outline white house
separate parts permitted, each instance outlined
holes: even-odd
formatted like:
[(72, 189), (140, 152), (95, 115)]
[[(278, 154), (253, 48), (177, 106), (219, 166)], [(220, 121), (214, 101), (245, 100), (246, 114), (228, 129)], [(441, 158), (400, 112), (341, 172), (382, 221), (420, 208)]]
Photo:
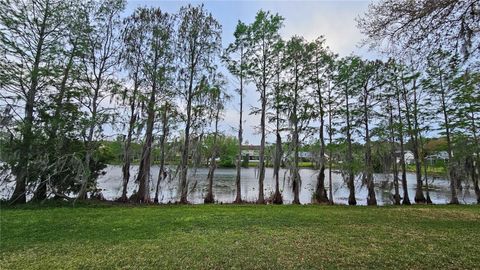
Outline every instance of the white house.
[(440, 160), (444, 162), (449, 160), (448, 152), (446, 151), (440, 151), (435, 153), (434, 153), (428, 156), (427, 159), (430, 163), (433, 163)]
[[(404, 151), (404, 155), (405, 163), (408, 164), (413, 164), (415, 161), (414, 155), (412, 151), (408, 150), (406, 150)], [(396, 151), (396, 153), (395, 154), (397, 163), (400, 163), (401, 159), (401, 151)]]

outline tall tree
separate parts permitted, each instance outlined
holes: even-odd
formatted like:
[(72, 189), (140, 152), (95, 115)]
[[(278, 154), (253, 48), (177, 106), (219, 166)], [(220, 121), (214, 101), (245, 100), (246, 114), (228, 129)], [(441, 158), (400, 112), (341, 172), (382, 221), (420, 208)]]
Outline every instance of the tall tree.
[(211, 106), (210, 115), (213, 121), (214, 130), (213, 133), (213, 143), (211, 147), (210, 159), (209, 164), (209, 169), (207, 177), (208, 186), (207, 190), (207, 194), (204, 200), (204, 203), (214, 203), (213, 187), (213, 183), (214, 175), (217, 165), (217, 158), (219, 157), (220, 151), (219, 146), (217, 140), (219, 133), (218, 125), (220, 120), (222, 116), (221, 114), (225, 107), (225, 104), (229, 98), (224, 89), (225, 82), (221, 74), (218, 74), (215, 78), (208, 90), (207, 89)]
[(333, 146), (333, 137), (336, 131), (335, 128), (334, 119), (339, 111), (335, 109), (338, 105), (335, 88), (333, 84), (334, 80), (334, 76), (336, 60), (337, 56), (332, 54), (329, 58), (329, 69), (330, 69), (327, 81), (326, 96), (325, 102), (327, 106), (327, 110), (328, 122), (326, 128), (328, 135), (328, 158), (329, 180), (329, 204), (334, 205), (333, 192), (333, 175), (332, 177), (333, 169)]
[(367, 198), (367, 205), (375, 205), (377, 204), (374, 186), (373, 172), (371, 132), (371, 120), (374, 116), (374, 111), (373, 110), (377, 102), (375, 97), (380, 87), (384, 84), (382, 63), (379, 61), (367, 61), (362, 63), (360, 69), (361, 71), (359, 75), (361, 82), (361, 89), (359, 95), (359, 113), (360, 121), (364, 127), (365, 150), (364, 165), (364, 174), (367, 186), (368, 193)]
[(146, 109), (147, 118), (145, 136), (137, 179), (138, 184), (137, 199), (140, 202), (150, 202), (150, 172), (152, 151), (153, 139), (153, 132), (157, 109), (157, 103), (167, 90), (173, 69), (174, 23), (173, 17), (157, 8), (141, 8), (134, 14), (141, 23), (142, 30), (145, 32), (146, 49), (142, 63), (146, 79), (150, 90), (146, 98), (148, 99)]
[(325, 108), (324, 93), (330, 86), (330, 81), (329, 72), (331, 72), (331, 68), (329, 66), (330, 55), (325, 45), (325, 39), (322, 37), (318, 37), (312, 44), (313, 60), (312, 62), (313, 66), (312, 79), (314, 91), (314, 96), (318, 101), (318, 118), (320, 123), (319, 130), (320, 153), (319, 158), (320, 167), (314, 196), (318, 203), (329, 203), (325, 186), (325, 140), (324, 136), (325, 118)]
[(342, 94), (342, 98), (344, 105), (342, 112), (342, 114), (345, 118), (345, 126), (344, 130), (346, 135), (346, 147), (347, 145), (346, 153), (347, 185), (350, 192), (348, 201), (349, 205), (356, 205), (355, 190), (355, 176), (352, 140), (352, 133), (354, 129), (352, 111), (353, 107), (352, 98), (357, 95), (358, 83), (358, 74), (360, 67), (361, 59), (357, 57), (348, 57), (340, 59), (337, 66), (338, 68), (335, 78), (335, 84), (336, 86)]
[(404, 108), (406, 124), (406, 129), (409, 136), (412, 147), (415, 162), (416, 182), (417, 182), (415, 195), (414, 199), (416, 203), (427, 203), (423, 190), (421, 151), (420, 147), (418, 121), (419, 117), (418, 102), (418, 79), (421, 73), (417, 72), (412, 64), (409, 68), (403, 66), (399, 69), (401, 86), (400, 91), (401, 98), (404, 104)]
[(308, 78), (310, 70), (310, 66), (312, 55), (311, 47), (307, 46), (307, 42), (302, 37), (294, 36), (287, 42), (285, 47), (284, 66), (285, 73), (284, 78), (284, 100), (286, 113), (289, 121), (289, 126), (291, 137), (291, 147), (293, 155), (293, 161), (290, 170), (290, 177), (292, 182), (294, 195), (293, 204), (300, 204), (300, 199), (301, 178), (299, 171), (299, 152), (301, 141), (300, 136), (306, 129), (311, 118), (311, 106), (308, 102), (307, 88), (309, 83)]
[(469, 150), (465, 159), (465, 165), (472, 182), (477, 198), (477, 203), (480, 203), (480, 189), (479, 185), (480, 171), (480, 141), (479, 137), (480, 119), (480, 90), (480, 73), (466, 70), (453, 81), (452, 86), (457, 91), (453, 101), (457, 109), (456, 110), (457, 114), (452, 123), (459, 134), (467, 137), (467, 147), (462, 144), (464, 148)]
[[(84, 45), (86, 30), (83, 24), (86, 16), (85, 8), (79, 3), (68, 3), (68, 7), (64, 7), (62, 12), (56, 16), (64, 16), (64, 25), (62, 28), (63, 34), (56, 37), (59, 44), (62, 44), (63, 48), (57, 48), (56, 53), (57, 57), (50, 60), (57, 69), (55, 78), (51, 82), (53, 90), (48, 99), (44, 100), (38, 109), (40, 121), (44, 122), (45, 126), (43, 127), (48, 137), (44, 150), (48, 155), (47, 161), (49, 165), (40, 174), (40, 182), (36, 189), (32, 200), (40, 201), (47, 199), (47, 185), (50, 184), (51, 189), (58, 188), (58, 183), (70, 181), (61, 178), (68, 178), (58, 173), (65, 166), (64, 161), (67, 156), (73, 156), (70, 148), (67, 143), (78, 135), (74, 130), (78, 127), (75, 119), (79, 112), (79, 105), (71, 98), (79, 93), (73, 85), (78, 81), (79, 57), (86, 50)], [(69, 161), (70, 166), (75, 162)]]
[[(34, 169), (32, 160), (34, 156), (34, 129), (36, 118), (36, 110), (39, 102), (55, 73), (52, 63), (61, 47), (66, 24), (66, 17), (64, 12), (68, 6), (61, 1), (45, 0), (42, 1), (0, 1), (0, 50), (5, 54), (1, 61), (2, 72), (0, 80), (2, 84), (2, 98), (7, 102), (11, 101), (10, 108), (14, 109), (17, 115), (21, 117), (21, 123), (19, 130), (21, 138), (18, 149), (18, 159), (12, 171), (16, 177), (15, 189), (10, 199), (11, 203), (26, 203), (26, 185), (36, 178), (32, 173)], [(23, 112), (17, 112), (17, 106), (23, 107)]]
[(386, 109), (388, 113), (388, 123), (389, 135), (390, 151), (390, 155), (394, 158), (392, 164), (393, 177), (394, 189), (394, 197), (393, 195), (395, 205), (400, 205), (401, 201), (399, 190), (399, 181), (398, 168), (397, 164), (398, 164), (396, 157), (396, 152), (397, 152), (396, 148), (394, 120), (394, 107), (392, 97), (388, 95), (386, 102)]
[(402, 172), (401, 180), (403, 192), (403, 197), (402, 204), (407, 205), (411, 204), (408, 193), (408, 188), (406, 172), (405, 152), (404, 133), (404, 124), (403, 109), (401, 100), (401, 96), (402, 76), (398, 75), (403, 72), (402, 69), (403, 67), (395, 62), (392, 58), (389, 62), (388, 82), (391, 88), (391, 93), (393, 97), (393, 110), (397, 110), (397, 120), (394, 124), (397, 128), (397, 137), (400, 145), (400, 149), (399, 153), (400, 157), (400, 165)]
[(211, 76), (214, 72), (214, 58), (219, 54), (221, 43), (221, 26), (215, 18), (208, 12), (204, 9), (203, 5), (195, 7), (189, 5), (186, 7), (182, 7), (178, 16), (180, 21), (179, 23), (176, 56), (178, 61), (179, 69), (178, 73), (180, 93), (184, 98), (186, 103), (186, 116), (184, 138), (181, 161), (180, 184), (180, 203), (187, 203), (188, 187), (187, 179), (190, 135), (192, 124), (192, 103), (198, 91), (203, 91), (205, 81), (206, 77)]
[(223, 59), (231, 73), (238, 78), (239, 84), (238, 92), (239, 96), (239, 110), (238, 147), (238, 152), (236, 164), (236, 177), (235, 181), (236, 191), (235, 203), (242, 203), (241, 186), (241, 169), (242, 155), (243, 133), (243, 101), (245, 77), (246, 76), (245, 71), (246, 67), (245, 50), (247, 45), (249, 34), (249, 29), (247, 25), (240, 21), (239, 20), (234, 33), (235, 41), (230, 44), (224, 52)]
[(159, 202), (159, 188), (162, 181), (166, 179), (167, 175), (167, 171), (165, 167), (167, 156), (167, 141), (169, 136), (171, 132), (172, 127), (175, 128), (174, 125), (177, 120), (177, 112), (174, 106), (173, 102), (169, 101), (166, 97), (163, 105), (160, 109), (161, 117), (161, 133), (159, 141), (160, 155), (159, 166), (159, 170), (155, 192), (154, 202), (157, 203)]
[[(120, 33), (120, 24), (121, 26), (120, 14), (123, 10), (126, 3), (122, 0), (89, 2), (88, 7), (88, 16), (85, 22), (87, 29), (86, 53), (82, 56), (82, 86), (84, 90), (84, 94), (81, 98), (81, 102), (89, 114), (85, 117), (84, 136), (85, 153), (84, 158), (84, 171), (81, 182), (81, 188), (78, 194), (77, 198), (82, 199), (86, 198), (86, 193), (88, 189), (96, 191), (95, 183), (92, 183), (92, 172), (89, 165), (96, 160), (92, 160), (95, 149), (99, 146), (96, 142), (101, 132), (102, 125), (106, 122), (109, 116), (108, 108), (102, 107), (100, 103), (113, 94), (117, 90), (118, 86), (114, 75), (118, 65), (118, 57), (121, 50)], [(88, 187), (90, 182), (92, 186)]]
[(261, 139), (259, 155), (259, 195), (256, 203), (262, 204), (265, 203), (264, 192), (265, 166), (265, 149), (266, 127), (267, 93), (269, 87), (276, 74), (274, 62), (276, 60), (275, 53), (275, 46), (280, 38), (279, 31), (282, 26), (283, 18), (277, 14), (274, 15), (261, 10), (256, 14), (255, 21), (249, 26), (250, 30), (250, 34), (246, 56), (248, 69), (247, 70), (248, 77), (254, 82), (257, 90), (260, 94), (260, 127)]
[(459, 204), (457, 190), (459, 178), (457, 169), (453, 161), (453, 145), (452, 120), (455, 116), (455, 109), (456, 105), (453, 101), (456, 92), (452, 85), (453, 81), (458, 73), (458, 58), (442, 51), (437, 51), (429, 56), (427, 71), (427, 79), (423, 82), (426, 89), (428, 89), (430, 96), (438, 109), (437, 113), (441, 115), (440, 125), (447, 140), (448, 164), (447, 170), (450, 180), (451, 197), (450, 204)]
[(272, 203), (277, 204), (283, 204), (283, 199), (282, 195), (280, 191), (280, 169), (283, 157), (283, 151), (281, 135), (281, 131), (284, 120), (281, 115), (282, 113), (282, 108), (283, 104), (282, 97), (283, 88), (281, 82), (281, 77), (284, 53), (284, 49), (285, 45), (283, 40), (280, 39), (275, 47), (276, 51), (276, 60), (275, 64), (276, 70), (276, 78), (273, 84), (273, 90), (270, 96), (272, 100), (271, 105), (275, 111), (274, 115), (269, 118), (269, 122), (275, 122), (275, 150), (273, 156), (273, 175), (275, 179), (275, 189), (272, 200)]
[(127, 201), (127, 188), (130, 177), (131, 155), (131, 148), (132, 138), (139, 119), (139, 108), (141, 105), (141, 96), (140, 89), (142, 85), (143, 77), (143, 54), (146, 49), (145, 46), (145, 31), (143, 31), (143, 25), (138, 19), (138, 15), (139, 11), (137, 10), (130, 16), (123, 20), (124, 27), (122, 32), (123, 44), (122, 56), (123, 60), (123, 64), (128, 72), (128, 77), (132, 87), (126, 87), (122, 93), (121, 100), (127, 104), (129, 111), (129, 117), (127, 133), (124, 143), (124, 148), (122, 172), (123, 176), (122, 187), (122, 194), (120, 199), (123, 201)]

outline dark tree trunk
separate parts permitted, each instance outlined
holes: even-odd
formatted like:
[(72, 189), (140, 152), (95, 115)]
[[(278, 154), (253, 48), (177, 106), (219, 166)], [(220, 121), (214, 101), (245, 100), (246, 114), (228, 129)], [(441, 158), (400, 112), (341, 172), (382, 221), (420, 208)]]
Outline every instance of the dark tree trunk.
[[(188, 198), (187, 200), (188, 192), (188, 183), (187, 179), (188, 169), (188, 160), (189, 150), (190, 136), (191, 120), (191, 116), (193, 93), (193, 79), (195, 67), (194, 61), (195, 57), (195, 54), (192, 54), (192, 58), (190, 70), (190, 78), (187, 96), (187, 118), (185, 128), (185, 132), (183, 149), (182, 153), (181, 168), (180, 183), (181, 191), (180, 204), (188, 204)], [(201, 84), (200, 87), (204, 87)], [(203, 82), (200, 83), (203, 84)]]
[(165, 165), (165, 143), (167, 139), (169, 131), (168, 120), (168, 110), (169, 106), (168, 102), (165, 102), (164, 108), (162, 116), (162, 134), (160, 138), (160, 162), (159, 167), (160, 165), (159, 171), (156, 188), (155, 191), (154, 203), (158, 203), (159, 201), (159, 188), (161, 181), (165, 179), (166, 178)]
[(266, 125), (265, 121), (266, 116), (267, 90), (267, 84), (265, 76), (266, 76), (266, 56), (264, 53), (263, 62), (263, 71), (261, 95), (261, 121), (260, 125), (261, 131), (261, 141), (259, 155), (259, 194), (257, 202), (259, 204), (265, 204), (264, 193), (264, 189), (265, 167), (265, 149)]
[(398, 92), (397, 95), (397, 106), (399, 118), (399, 127), (398, 129), (400, 145), (400, 163), (402, 171), (402, 179), (403, 199), (402, 204), (405, 205), (411, 205), (411, 204), (408, 193), (408, 189), (406, 173), (406, 166), (405, 159), (404, 142), (403, 123), (402, 112), (400, 102), (400, 96)]
[(294, 195), (293, 204), (300, 204), (300, 190), (301, 180), (299, 172), (299, 127), (297, 111), (298, 109), (298, 78), (297, 67), (295, 64), (295, 77), (294, 94), (292, 116), (291, 118), (293, 122), (293, 128), (294, 128), (292, 136), (293, 142), (294, 154), (293, 177), (292, 175), (293, 181), (293, 191)]
[(377, 205), (376, 196), (374, 188), (373, 170), (371, 148), (371, 143), (369, 125), (368, 102), (369, 92), (367, 84), (364, 87), (364, 93), (363, 108), (365, 131), (365, 141), (366, 139), (365, 148), (365, 155), (367, 186), (368, 191), (367, 200), (367, 205), (374, 206), (372, 205)]
[(394, 203), (395, 205), (399, 205), (401, 204), (401, 200), (399, 192), (399, 179), (397, 162), (395, 152), (396, 152), (395, 141), (394, 129), (393, 122), (393, 107), (390, 102), (390, 99), (388, 103), (389, 120), (390, 143), (390, 154), (393, 159), (392, 166), (393, 173), (394, 193), (393, 200), (394, 198)]
[(209, 170), (207, 177), (208, 185), (208, 190), (207, 195), (204, 200), (204, 203), (214, 203), (213, 186), (213, 180), (216, 167), (216, 158), (218, 154), (217, 143), (218, 126), (220, 111), (220, 107), (217, 103), (217, 106), (215, 114), (215, 127), (213, 143), (213, 150), (210, 163)]
[(142, 151), (142, 156), (140, 162), (141, 164), (137, 178), (139, 185), (137, 193), (137, 198), (138, 202), (143, 203), (150, 203), (150, 178), (151, 158), (153, 138), (153, 130), (155, 119), (155, 109), (156, 84), (154, 80), (154, 82), (147, 107), (147, 124), (145, 136), (145, 140)]
[(352, 166), (353, 166), (353, 155), (351, 135), (351, 125), (349, 101), (348, 96), (350, 95), (349, 94), (346, 87), (345, 89), (346, 107), (346, 119), (347, 129), (346, 127), (347, 143), (348, 148), (347, 151), (347, 156), (348, 174), (347, 185), (349, 189), (350, 192), (348, 202), (349, 205), (356, 205), (355, 191), (354, 180), (354, 174)]
[[(331, 147), (330, 147), (329, 152), (329, 161), (328, 159), (329, 167), (329, 204), (333, 205), (334, 204), (333, 193), (332, 174), (333, 156), (333, 152)], [(329, 132), (328, 130), (329, 138), (329, 145), (332, 146), (333, 141), (332, 118), (333, 117), (331, 103), (330, 88), (329, 91), (329, 105), (328, 103), (329, 109), (329, 113), (328, 111), (329, 117)]]
[[(280, 131), (280, 96), (279, 98), (280, 92), (280, 69), (281, 68), (277, 67), (277, 80), (275, 92), (275, 104), (276, 114), (275, 118), (276, 124), (276, 140), (275, 149), (274, 172), (273, 172), (275, 179), (275, 192), (272, 199), (272, 203), (277, 204), (283, 204), (283, 198), (279, 188), (279, 173), (283, 155), (281, 138)], [(281, 61), (278, 59), (278, 63)]]
[[(410, 110), (410, 104), (408, 102), (406, 90), (405, 85), (403, 85), (403, 96), (405, 107), (406, 113), (405, 117), (407, 121), (408, 134), (410, 135), (410, 139), (413, 144), (413, 153), (415, 162), (416, 172), (416, 177), (417, 183), (415, 197), (414, 199), (417, 204), (422, 203), (426, 203), (426, 199), (423, 192), (422, 170), (421, 163), (418, 139), (418, 130), (415, 129), (412, 124), (412, 116)], [(416, 102), (416, 92), (414, 92), (414, 107)], [(415, 118), (417, 117), (417, 113), (414, 109), (414, 113), (413, 117)], [(413, 86), (414, 90), (416, 89), (415, 82)]]
[(16, 182), (14, 191), (9, 201), (12, 204), (21, 204), (26, 203), (26, 185), (30, 177), (29, 159), (31, 148), (33, 133), (32, 131), (34, 119), (34, 115), (35, 97), (39, 81), (40, 65), (45, 36), (45, 32), (47, 25), (47, 19), (50, 14), (49, 5), (49, 1), (47, 1), (45, 7), (44, 15), (40, 26), (37, 45), (35, 49), (35, 57), (31, 73), (31, 80), (30, 85), (26, 94), (25, 111), (25, 117), (22, 128), (22, 133), (21, 154), (18, 166), (15, 170), (16, 176)]
[(476, 160), (472, 158), (471, 175), (472, 181), (477, 199), (477, 204), (480, 204), (480, 196), (479, 177), (479, 160), (478, 162), (479, 158), (478, 153), (477, 154)]
[(329, 201), (326, 190), (325, 185), (325, 151), (324, 128), (324, 117), (323, 100), (321, 94), (321, 89), (318, 77), (318, 68), (317, 70), (317, 94), (319, 99), (319, 103), (320, 117), (319, 116), (320, 123), (319, 134), (320, 148), (320, 152), (319, 156), (320, 166), (318, 175), (317, 179), (317, 183), (314, 196), (316, 201), (319, 203), (328, 203)]
[(208, 189), (206, 197), (204, 199), (204, 203), (207, 204), (214, 203), (213, 186), (213, 182), (214, 172), (216, 168), (216, 166), (215, 155), (212, 155), (211, 159), (210, 157), (210, 163), (207, 179), (208, 184), (207, 191)]
[(282, 143), (280, 134), (278, 130), (279, 129), (278, 112), (278, 108), (277, 111), (277, 127), (276, 138), (276, 142), (275, 149), (276, 147), (275, 156), (274, 168), (275, 186), (275, 192), (272, 199), (272, 203), (277, 204), (283, 204), (283, 198), (279, 188), (279, 172), (281, 163), (282, 155)]
[(126, 139), (124, 146), (124, 163), (122, 167), (123, 180), (122, 181), (122, 195), (120, 200), (124, 202), (128, 201), (127, 192), (128, 185), (130, 177), (131, 153), (131, 143), (134, 130), (137, 119), (136, 109), (138, 86), (139, 88), (139, 77), (138, 79), (139, 66), (137, 66), (136, 71), (134, 75), (134, 84), (133, 95), (131, 100), (129, 100), (130, 104), (130, 117), (128, 131)]
[(240, 63), (240, 87), (239, 91), (240, 99), (240, 108), (238, 138), (238, 155), (236, 165), (236, 178), (235, 182), (236, 188), (236, 197), (234, 203), (242, 203), (241, 188), (241, 172), (242, 154), (243, 132), (243, 47), (241, 48)]
[(457, 192), (457, 183), (458, 177), (456, 172), (456, 168), (452, 165), (453, 160), (452, 147), (451, 139), (450, 124), (448, 116), (445, 93), (443, 83), (442, 76), (440, 73), (440, 84), (441, 96), (440, 94), (441, 102), (441, 107), (444, 119), (444, 125), (446, 133), (447, 140), (448, 162), (448, 172), (450, 180), (451, 198), (450, 204), (459, 204)]

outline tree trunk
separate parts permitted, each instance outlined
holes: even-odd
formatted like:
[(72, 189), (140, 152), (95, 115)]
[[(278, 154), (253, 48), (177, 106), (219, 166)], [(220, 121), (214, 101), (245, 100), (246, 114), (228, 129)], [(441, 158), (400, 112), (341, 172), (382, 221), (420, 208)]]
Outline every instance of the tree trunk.
[[(292, 204), (300, 204), (300, 200), (299, 196), (300, 190), (301, 180), (298, 167), (299, 159), (298, 131), (296, 130), (295, 131), (293, 138), (294, 142), (293, 141), (294, 149), (294, 163), (292, 176), (293, 180), (293, 188), (294, 198), (292, 202)], [(296, 128), (297, 130), (297, 125), (295, 122), (295, 130)]]
[(97, 79), (92, 100), (92, 113), (89, 125), (89, 129), (87, 139), (85, 142), (85, 152), (84, 165), (82, 177), (82, 184), (79, 192), (77, 198), (78, 199), (82, 200), (87, 198), (86, 194), (87, 190), (87, 186), (91, 176), (90, 164), (93, 153), (93, 137), (96, 125), (97, 119), (97, 103), (99, 95), (100, 89), (100, 78), (102, 78), (102, 73), (100, 72)]
[[(399, 118), (399, 129), (398, 129), (400, 145), (400, 163), (402, 170), (402, 179), (403, 199), (402, 204), (405, 205), (411, 205), (411, 204), (408, 193), (408, 189), (406, 173), (406, 167), (405, 158), (404, 143), (403, 122), (401, 107), (400, 102), (400, 95), (401, 94), (397, 93), (397, 106)], [(395, 157), (395, 161), (396, 163), (396, 159)]]
[[(180, 204), (187, 204), (188, 202), (187, 195), (188, 197), (188, 183), (187, 179), (188, 167), (189, 143), (190, 139), (191, 117), (192, 104), (193, 94), (193, 79), (195, 71), (195, 52), (191, 52), (191, 61), (189, 83), (187, 97), (187, 119), (185, 127), (184, 145), (182, 153), (181, 166), (180, 185), (181, 191)], [(203, 87), (203, 81), (202, 81), (199, 87)]]
[(283, 198), (279, 188), (279, 172), (281, 163), (282, 155), (282, 144), (281, 137), (279, 132), (278, 109), (277, 110), (277, 129), (276, 134), (275, 157), (274, 166), (275, 188), (275, 192), (272, 199), (272, 203), (277, 204), (283, 204)]
[(122, 195), (120, 200), (124, 202), (128, 201), (127, 193), (127, 189), (130, 177), (131, 152), (131, 143), (134, 130), (137, 119), (136, 111), (137, 93), (139, 84), (138, 79), (138, 71), (139, 67), (138, 66), (134, 75), (134, 83), (133, 96), (130, 102), (130, 117), (128, 131), (127, 136), (124, 147), (124, 163), (122, 167), (123, 180), (122, 183)]
[(451, 139), (450, 126), (447, 109), (445, 93), (442, 79), (442, 75), (440, 73), (440, 84), (441, 96), (440, 94), (441, 102), (441, 108), (443, 113), (445, 130), (446, 131), (447, 143), (448, 159), (449, 157), (448, 164), (448, 173), (450, 178), (451, 198), (450, 204), (459, 204), (457, 193), (457, 176), (455, 167), (451, 165), (453, 161), (452, 146)]
[[(280, 132), (280, 110), (279, 106), (280, 98), (279, 96), (280, 92), (280, 69), (277, 65), (277, 83), (275, 91), (275, 104), (276, 114), (275, 118), (276, 124), (276, 140), (275, 149), (274, 172), (273, 172), (275, 179), (275, 192), (271, 201), (275, 204), (283, 204), (283, 198), (279, 188), (279, 173), (282, 160), (283, 153), (282, 148), (282, 144)], [(277, 61), (280, 62), (279, 56)]]
[(238, 156), (236, 164), (236, 178), (235, 182), (236, 188), (236, 197), (234, 203), (238, 204), (242, 202), (241, 191), (241, 172), (242, 154), (243, 132), (243, 47), (241, 48), (240, 63), (240, 87), (239, 91), (240, 99), (240, 114), (239, 119), (238, 142)]
[[(426, 203), (426, 199), (423, 192), (422, 170), (420, 157), (419, 153), (418, 134), (418, 130), (414, 129), (412, 122), (410, 110), (410, 104), (408, 102), (405, 85), (403, 85), (403, 96), (405, 107), (408, 132), (411, 140), (413, 144), (413, 153), (415, 161), (416, 173), (416, 178), (417, 182), (415, 198), (414, 199), (416, 203)], [(414, 107), (416, 102), (416, 92), (414, 92)], [(415, 82), (413, 86), (414, 90), (416, 89)], [(414, 112), (414, 117), (416, 117), (417, 112)]]
[(143, 203), (148, 203), (151, 201), (150, 196), (150, 179), (151, 157), (153, 138), (153, 130), (155, 119), (155, 108), (156, 84), (154, 80), (147, 108), (147, 123), (145, 136), (145, 140), (142, 151), (141, 166), (137, 177), (137, 181), (139, 184), (137, 195), (138, 202)]
[(365, 141), (366, 139), (365, 148), (365, 159), (366, 167), (367, 187), (368, 191), (367, 200), (367, 205), (374, 206), (372, 205), (377, 205), (376, 196), (374, 188), (373, 170), (371, 148), (370, 133), (369, 128), (368, 105), (368, 100), (369, 92), (366, 84), (364, 87), (364, 99), (363, 103), (365, 132)]
[(475, 192), (477, 199), (477, 204), (480, 204), (480, 196), (479, 177), (479, 173), (480, 175), (479, 168), (479, 157), (477, 152), (477, 156), (476, 159), (472, 159), (472, 161), (471, 176), (474, 187)]
[[(207, 195), (204, 200), (204, 203), (214, 203), (213, 186), (213, 182), (214, 174), (216, 167), (216, 158), (218, 154), (217, 145), (218, 123), (219, 121), (220, 107), (218, 103), (215, 115), (215, 129), (213, 143), (213, 150), (210, 163), (209, 170), (207, 177), (208, 183), (208, 190)], [(216, 101), (219, 102), (221, 101)]]
[(261, 121), (260, 125), (261, 131), (261, 141), (259, 155), (259, 194), (257, 202), (259, 204), (265, 204), (264, 193), (264, 189), (265, 167), (265, 149), (266, 125), (265, 120), (266, 116), (267, 90), (266, 77), (265, 79), (266, 73), (266, 56), (264, 52), (263, 63), (263, 70), (261, 96)]
[(169, 130), (168, 123), (168, 112), (169, 104), (165, 101), (164, 110), (162, 116), (162, 134), (160, 138), (160, 162), (159, 167), (160, 165), (159, 171), (155, 193), (154, 202), (157, 203), (159, 202), (159, 187), (162, 180), (165, 179), (166, 175), (165, 168), (165, 142), (167, 138)]
[(329, 117), (329, 132), (328, 130), (329, 136), (329, 143), (330, 147), (329, 152), (329, 198), (329, 204), (333, 205), (334, 204), (333, 193), (332, 174), (333, 152), (331, 147), (333, 142), (332, 118), (333, 116), (332, 112), (331, 103), (330, 88), (329, 90), (329, 113), (328, 111)]
[(396, 156), (395, 154), (396, 150), (395, 143), (395, 139), (393, 123), (393, 109), (389, 99), (388, 104), (389, 120), (390, 143), (390, 154), (393, 159), (392, 166), (393, 172), (394, 194), (394, 204), (396, 205), (400, 205), (401, 201), (401, 200), (399, 192), (399, 183), (398, 170)]
[(328, 203), (329, 201), (326, 190), (325, 185), (325, 151), (324, 128), (324, 115), (323, 102), (321, 94), (321, 88), (319, 83), (318, 72), (317, 68), (317, 94), (319, 99), (320, 121), (319, 135), (320, 147), (320, 153), (319, 157), (320, 165), (319, 171), (317, 179), (317, 184), (314, 197), (318, 203)]
[(301, 180), (299, 172), (299, 137), (298, 118), (297, 114), (298, 100), (298, 79), (297, 68), (295, 65), (295, 79), (294, 94), (292, 115), (293, 127), (294, 127), (292, 139), (293, 139), (294, 154), (293, 177), (293, 191), (294, 195), (293, 204), (300, 204), (300, 200), (299, 196), (300, 190)]
[(353, 166), (353, 155), (351, 135), (351, 127), (350, 112), (348, 94), (347, 88), (345, 88), (346, 108), (346, 121), (347, 127), (346, 131), (347, 139), (347, 146), (348, 144), (347, 155), (348, 176), (347, 185), (348, 187), (350, 192), (348, 202), (349, 205), (356, 205), (355, 191), (354, 180), (354, 174), (352, 166)]
[(37, 90), (39, 80), (40, 64), (44, 42), (45, 36), (45, 32), (47, 25), (47, 21), (49, 14), (49, 1), (47, 1), (45, 7), (44, 15), (40, 26), (37, 45), (35, 49), (35, 56), (33, 66), (32, 66), (30, 86), (26, 94), (25, 111), (25, 116), (22, 131), (21, 153), (16, 174), (16, 183), (14, 191), (9, 201), (12, 204), (21, 204), (26, 203), (26, 184), (30, 181), (29, 162), (33, 134), (32, 130), (34, 119), (34, 115), (35, 97)]

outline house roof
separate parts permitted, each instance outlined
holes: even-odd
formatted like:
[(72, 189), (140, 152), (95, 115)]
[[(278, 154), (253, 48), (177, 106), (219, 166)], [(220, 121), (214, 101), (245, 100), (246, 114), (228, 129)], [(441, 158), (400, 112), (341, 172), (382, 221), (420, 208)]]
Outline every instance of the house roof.
[(261, 146), (260, 148), (260, 145), (242, 145), (241, 148), (243, 150), (260, 150)]

